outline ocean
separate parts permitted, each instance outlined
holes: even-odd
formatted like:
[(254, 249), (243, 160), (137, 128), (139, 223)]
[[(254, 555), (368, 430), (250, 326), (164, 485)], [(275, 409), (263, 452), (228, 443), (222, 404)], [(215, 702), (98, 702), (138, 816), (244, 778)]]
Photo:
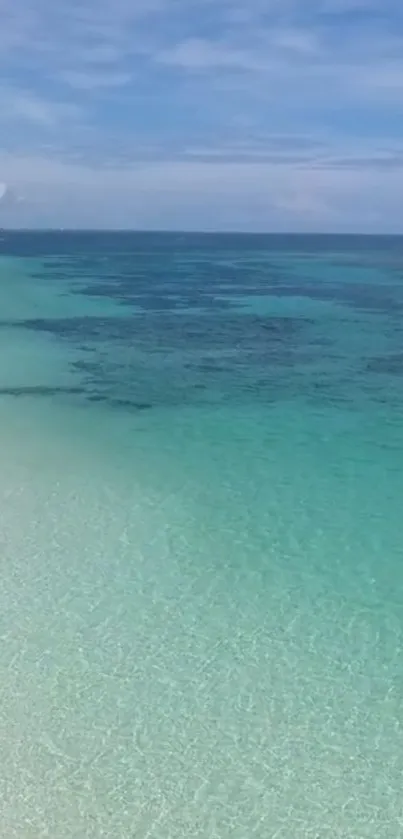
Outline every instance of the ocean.
[(403, 237), (203, 235), (67, 232), (3, 232), (0, 240), (0, 837), (14, 839), (398, 839), (403, 827)]

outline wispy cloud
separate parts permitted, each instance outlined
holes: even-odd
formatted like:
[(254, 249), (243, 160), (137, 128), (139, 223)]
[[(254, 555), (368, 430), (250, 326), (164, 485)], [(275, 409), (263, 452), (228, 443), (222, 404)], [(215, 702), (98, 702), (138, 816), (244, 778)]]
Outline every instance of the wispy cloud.
[[(376, 219), (391, 226), (402, 203), (402, 119), (400, 107), (403, 84), (403, 7), (395, 0), (253, 0), (117, 0), (42, 0), (0, 0), (0, 151), (0, 181), (14, 179), (22, 191), (31, 193), (25, 207), (18, 208), (21, 223), (45, 223), (48, 214), (62, 223), (109, 223), (173, 224), (262, 227), (372, 225)], [(109, 198), (102, 207), (102, 191), (107, 189)]]
[(95, 70), (77, 71), (71, 70), (60, 73), (60, 80), (64, 82), (69, 86), (78, 90), (86, 90), (90, 91), (109, 88), (123, 87), (129, 84), (132, 80), (132, 74), (128, 72), (122, 72), (111, 70)]
[(75, 120), (81, 116), (81, 109), (77, 104), (51, 100), (21, 88), (7, 87), (0, 87), (0, 124), (7, 124), (12, 127), (13, 123), (29, 123), (44, 129), (53, 129), (67, 120)]

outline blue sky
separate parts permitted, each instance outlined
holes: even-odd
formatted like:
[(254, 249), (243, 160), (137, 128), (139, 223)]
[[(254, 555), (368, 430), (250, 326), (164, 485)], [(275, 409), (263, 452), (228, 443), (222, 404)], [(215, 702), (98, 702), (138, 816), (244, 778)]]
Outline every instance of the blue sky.
[(68, 0), (0, 0), (0, 180), (10, 187), (0, 198), (0, 225), (272, 230), (396, 231), (403, 229), (403, 3), (393, 0)]

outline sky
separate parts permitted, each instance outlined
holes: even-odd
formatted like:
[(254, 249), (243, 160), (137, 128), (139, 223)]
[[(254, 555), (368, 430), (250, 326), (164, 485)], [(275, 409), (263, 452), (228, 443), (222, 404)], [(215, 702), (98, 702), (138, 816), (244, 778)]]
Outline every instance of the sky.
[(403, 3), (399, 0), (0, 0), (0, 185), (0, 226), (273, 231), (398, 232), (403, 230)]

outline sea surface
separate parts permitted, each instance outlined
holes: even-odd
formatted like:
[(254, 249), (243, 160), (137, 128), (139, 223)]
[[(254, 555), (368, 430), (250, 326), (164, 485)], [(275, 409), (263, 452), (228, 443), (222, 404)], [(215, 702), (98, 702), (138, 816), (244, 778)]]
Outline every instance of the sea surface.
[(0, 245), (0, 838), (14, 839), (400, 839), (403, 828), (403, 237), (257, 236), (2, 231)]

